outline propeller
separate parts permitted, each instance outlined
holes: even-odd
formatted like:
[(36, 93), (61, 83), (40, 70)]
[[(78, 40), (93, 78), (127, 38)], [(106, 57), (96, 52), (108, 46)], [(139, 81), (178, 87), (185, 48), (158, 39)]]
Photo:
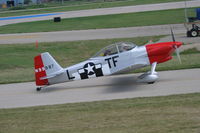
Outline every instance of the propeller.
[[(178, 59), (181, 65), (181, 63), (182, 63), (180, 55), (180, 52), (176, 44), (174, 44), (175, 51), (177, 55)], [(170, 26), (171, 32), (171, 34), (173, 42), (175, 42), (175, 39), (173, 31), (171, 27)]]
[(173, 42), (175, 42), (175, 39), (173, 31), (171, 27), (170, 26), (171, 34)]
[(178, 59), (180, 63), (181, 65), (182, 63), (182, 61), (181, 60), (179, 48), (177, 48), (176, 44), (175, 46), (176, 52)]

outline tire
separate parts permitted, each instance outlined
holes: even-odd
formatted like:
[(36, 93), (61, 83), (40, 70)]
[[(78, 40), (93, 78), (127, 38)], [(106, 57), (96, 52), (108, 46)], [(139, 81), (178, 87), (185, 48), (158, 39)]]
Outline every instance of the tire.
[(191, 37), (197, 37), (199, 34), (198, 30), (194, 29), (191, 29), (190, 33), (191, 35)]
[(36, 90), (37, 91), (41, 91), (42, 88), (41, 87), (37, 87)]
[(152, 82), (148, 82), (148, 84), (154, 84), (155, 82), (156, 81)]

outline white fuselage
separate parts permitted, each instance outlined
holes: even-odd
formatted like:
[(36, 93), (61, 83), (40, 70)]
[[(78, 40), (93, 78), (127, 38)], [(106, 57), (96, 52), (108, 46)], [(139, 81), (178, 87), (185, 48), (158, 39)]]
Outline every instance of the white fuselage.
[(91, 58), (78, 64), (68, 67), (63, 69), (64, 72), (60, 75), (53, 78), (48, 79), (49, 84), (53, 84), (57, 83), (66, 82), (70, 81), (87, 79), (97, 77), (111, 75), (118, 73), (120, 73), (144, 67), (150, 64), (145, 45), (140, 47), (136, 47), (129, 51), (127, 51), (107, 56), (102, 56)]

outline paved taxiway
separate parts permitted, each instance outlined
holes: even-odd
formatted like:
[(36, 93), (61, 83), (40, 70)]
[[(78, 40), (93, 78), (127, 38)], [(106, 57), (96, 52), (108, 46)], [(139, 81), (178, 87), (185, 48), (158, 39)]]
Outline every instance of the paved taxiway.
[[(10, 17), (7, 18), (9, 19), (4, 18), (0, 18), (0, 26), (10, 24), (16, 23), (27, 22), (43, 20), (48, 20), (52, 19), (57, 16), (59, 16), (62, 18), (71, 18), (80, 17), (93, 16), (102, 15), (115, 14), (126, 13), (141, 12), (148, 11), (165, 10), (170, 9), (185, 8), (185, 2), (171, 2), (169, 3), (150, 4), (143, 5), (129, 6), (116, 7), (110, 8), (91, 9), (87, 10), (72, 11), (64, 12), (59, 12), (62, 14), (54, 15), (50, 15), (44, 16), (41, 14), (35, 16), (37, 17), (29, 17), (29, 15), (27, 15), (28, 17), (23, 16), (23, 17), (17, 19), (13, 19)], [(191, 1), (187, 1), (186, 4), (187, 7), (196, 7), (200, 6), (200, 0), (193, 0)]]
[(0, 44), (12, 44), (35, 43), (36, 41), (41, 42), (55, 42), (68, 41), (89, 40), (102, 39), (121, 38), (138, 37), (145, 36), (166, 35), (170, 34), (170, 26), (172, 27), (175, 34), (186, 33), (186, 30), (183, 24), (171, 24), (169, 25), (165, 25), (147, 26), (137, 27), (119, 28), (115, 28), (90, 30), (86, 30), (66, 31), (50, 32), (30, 33), (10, 34), (0, 34)]
[(106, 100), (117, 99), (131, 98), (142, 97), (161, 96), (179, 94), (193, 93), (200, 92), (200, 69), (186, 69), (188, 70), (164, 71), (159, 73), (159, 77), (160, 75), (159, 81), (153, 84), (136, 83), (136, 77), (138, 74), (121, 75), (105, 77), (87, 80), (81, 81), (70, 82), (61, 84), (54, 85), (42, 90), (41, 92), (36, 92), (34, 82), (24, 83), (10, 84), (0, 85), (0, 108), (8, 108), (23, 107), (43, 105), (61, 104), (66, 103), (85, 102)]
[[(118, 28), (103, 29), (91, 30), (87, 30), (67, 31), (49, 32), (31, 33), (11, 34), (0, 34), (0, 44), (12, 44), (35, 43), (36, 41), (41, 42), (54, 42), (71, 41), (88, 40), (103, 39), (122, 38), (141, 37), (146, 36), (165, 35), (169, 35), (170, 33), (170, 26), (173, 28), (173, 32), (177, 35), (175, 35), (176, 41), (180, 41), (186, 43), (198, 43), (200, 42), (200, 38), (198, 37), (194, 38), (190, 37), (190, 38), (186, 37), (186, 29), (185, 29), (183, 24), (170, 24), (170, 25), (166, 25), (146, 26), (138, 27)], [(172, 40), (171, 35), (161, 39), (159, 42), (171, 41)]]

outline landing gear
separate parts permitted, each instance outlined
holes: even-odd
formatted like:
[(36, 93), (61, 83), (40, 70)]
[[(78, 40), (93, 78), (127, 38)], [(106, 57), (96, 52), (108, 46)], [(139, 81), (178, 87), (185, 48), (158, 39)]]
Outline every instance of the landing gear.
[(152, 82), (148, 82), (148, 84), (154, 84), (155, 82), (156, 81)]
[(40, 91), (48, 86), (49, 85), (44, 85), (46, 86), (41, 86), (36, 88), (36, 91)]
[(156, 71), (155, 71), (157, 63), (158, 62), (153, 62), (155, 63), (152, 63), (151, 71), (149, 72), (147, 72), (143, 74), (138, 77), (138, 82), (146, 83), (151, 84), (153, 84), (156, 80), (157, 82), (158, 76)]
[(42, 87), (38, 87), (37, 86), (36, 91), (41, 91)]

